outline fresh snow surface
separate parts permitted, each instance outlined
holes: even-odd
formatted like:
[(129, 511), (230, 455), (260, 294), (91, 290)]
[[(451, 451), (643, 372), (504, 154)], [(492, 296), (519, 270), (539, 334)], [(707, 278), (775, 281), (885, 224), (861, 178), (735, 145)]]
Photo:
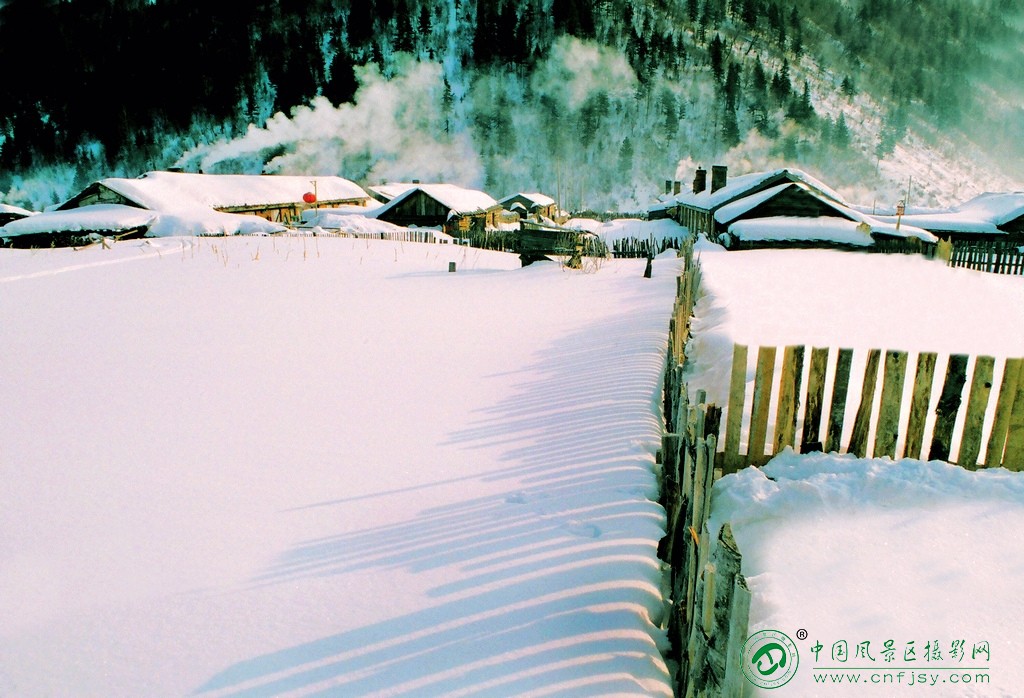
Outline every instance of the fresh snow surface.
[(125, 231), (148, 225), (146, 237), (168, 237), (186, 235), (262, 235), (285, 232), (286, 227), (254, 215), (226, 213), (194, 205), (185, 205), (170, 212), (159, 212), (116, 204), (94, 204), (66, 210), (50, 210), (25, 218), (14, 220), (0, 228), (0, 237), (14, 237), (29, 234), (61, 232), (112, 232)]
[[(873, 460), (833, 454), (798, 455), (787, 449), (761, 470), (749, 468), (719, 480), (714, 486), (710, 527), (715, 534), (723, 521), (731, 522), (752, 594), (750, 630), (777, 629), (795, 639), (800, 655), (798, 672), (788, 685), (762, 695), (795, 696), (1017, 696), (1024, 681), (1024, 641), (1018, 624), (1024, 609), (1017, 583), (1024, 572), (1024, 548), (1015, 541), (1024, 522), (1024, 474), (998, 469), (974, 473), (945, 463), (882, 459)], [(1019, 279), (947, 267), (919, 256), (812, 250), (763, 250), (731, 253), (702, 239), (696, 246), (703, 267), (702, 296), (697, 302), (688, 352), (690, 391), (707, 388), (709, 401), (726, 404), (732, 344), (779, 346), (790, 345), (937, 351), (941, 367), (951, 352), (997, 356), (997, 385), (1002, 358), (1024, 354), (1024, 288)], [(832, 661), (833, 644), (846, 641), (850, 652), (848, 662)], [(937, 641), (941, 660), (924, 658), (925, 649)], [(966, 643), (963, 661), (950, 651), (957, 640)], [(856, 656), (857, 646), (864, 642), (873, 660)], [(883, 650), (892, 639), (894, 662), (886, 662)], [(859, 401), (859, 383), (853, 381), (849, 400)], [(987, 642), (990, 654), (970, 655)], [(912, 642), (914, 661), (904, 659)], [(748, 392), (754, 370), (748, 366)], [(822, 645), (817, 658), (811, 648)]]
[(614, 241), (629, 238), (635, 238), (641, 240), (648, 240), (652, 238), (659, 242), (665, 239), (679, 239), (687, 235), (686, 230), (670, 219), (661, 219), (650, 221), (631, 218), (621, 218), (602, 222), (592, 219), (570, 219), (565, 227), (588, 231), (594, 234), (610, 246)]
[(115, 204), (98, 204), (65, 211), (48, 211), (12, 221), (0, 227), (0, 237), (14, 237), (24, 235), (55, 232), (104, 231), (118, 232), (150, 225), (157, 216), (154, 212), (130, 206)]
[(455, 246), (332, 238), (235, 237), (126, 240), (109, 249), (0, 250), (0, 311), (4, 360), (0, 385), (0, 696), (191, 696), (327, 694), (345, 696), (671, 695), (663, 660), (661, 568), (655, 552), (664, 527), (653, 460), (662, 431), (658, 410), (665, 345), (680, 261), (668, 254), (655, 260), (653, 279), (643, 279), (645, 260), (607, 260), (583, 273), (542, 261), (521, 269), (517, 256)]
[[(800, 664), (791, 682), (776, 690), (754, 692), (757, 696), (882, 696), (1017, 697), (1024, 682), (1024, 636), (1019, 629), (1024, 603), (1018, 584), (1024, 571), (1024, 547), (1017, 542), (1024, 523), (1024, 474), (1001, 469), (973, 472), (942, 462), (870, 460), (832, 454), (795, 455), (790, 449), (760, 470), (749, 468), (716, 482), (709, 526), (714, 531), (729, 520), (743, 558), (742, 569), (752, 593), (750, 630), (779, 629), (796, 641)], [(836, 642), (847, 642), (847, 661), (833, 660), (832, 651)], [(952, 651), (957, 641), (963, 642), (963, 657)], [(892, 641), (891, 662), (884, 653), (886, 641)], [(857, 656), (858, 645), (865, 642), (866, 655)], [(937, 644), (939, 656), (925, 649)]]
[(939, 352), (939, 366), (950, 352), (994, 356), (1000, 359), (1024, 355), (1024, 285), (1020, 278), (947, 267), (944, 262), (915, 255), (863, 253), (818, 249), (784, 249), (729, 251), (702, 238), (695, 247), (703, 268), (702, 293), (696, 304), (691, 332), (689, 388), (707, 389), (709, 401), (726, 405), (733, 343), (746, 344), (754, 356), (758, 346), (800, 345), (819, 347)]
[(870, 234), (859, 229), (859, 223), (839, 217), (775, 217), (737, 221), (729, 226), (728, 234), (738, 240), (749, 242), (784, 241), (801, 241), (828, 242), (840, 244), (860, 246), (870, 246), (875, 243)]
[(153, 171), (136, 178), (109, 178), (100, 181), (107, 187), (152, 210), (172, 211), (189, 204), (209, 208), (221, 208), (270, 203), (281, 204), (302, 201), (304, 193), (313, 191), (321, 201), (353, 199), (366, 200), (369, 195), (354, 182), (337, 176), (323, 176), (207, 174)]

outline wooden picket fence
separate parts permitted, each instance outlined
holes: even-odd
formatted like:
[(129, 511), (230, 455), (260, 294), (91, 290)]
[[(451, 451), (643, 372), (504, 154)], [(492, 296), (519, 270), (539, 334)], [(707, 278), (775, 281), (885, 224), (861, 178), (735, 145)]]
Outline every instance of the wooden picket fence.
[(742, 696), (746, 683), (740, 670), (742, 645), (747, 635), (751, 596), (741, 571), (741, 557), (728, 523), (719, 530), (716, 546), (711, 546), (708, 526), (721, 412), (717, 406), (706, 403), (704, 391), (697, 391), (695, 404), (690, 404), (688, 388), (682, 380), (686, 342), (701, 281), (700, 261), (693, 258), (692, 243), (683, 242), (680, 253), (687, 261), (684, 272), (678, 278), (675, 306), (670, 323), (664, 378), (664, 404), (665, 428), (660, 455), (662, 503), (667, 515), (666, 535), (659, 544), (659, 556), (669, 567), (670, 610), (667, 631), (672, 650), (668, 658), (675, 669), (674, 684), (678, 696)]
[(1024, 252), (1021, 245), (995, 241), (997, 242), (954, 242), (948, 265), (954, 267), (959, 267), (1000, 274), (1019, 275), (1024, 275)]
[(643, 239), (632, 237), (628, 237), (612, 241), (611, 253), (614, 258), (644, 258), (651, 257), (670, 249), (680, 249), (686, 238), (678, 238), (668, 237), (656, 240), (652, 237), (648, 239)]
[[(997, 361), (990, 356), (949, 355), (937, 400), (933, 400), (938, 354), (931, 352), (918, 353), (912, 381), (907, 383), (909, 352), (869, 349), (863, 357), (863, 374), (851, 375), (856, 353), (849, 349), (813, 348), (805, 370), (805, 346), (784, 347), (779, 378), (775, 380), (777, 347), (758, 348), (750, 406), (746, 408), (748, 348), (735, 344), (722, 450), (715, 460), (724, 475), (749, 465), (759, 466), (789, 446), (803, 453), (815, 451), (843, 452), (866, 458), (871, 441), (871, 457), (897, 458), (897, 448), (902, 440), (900, 457), (950, 461), (969, 469), (1000, 466), (1015, 470), (1024, 470), (1024, 359), (1010, 358), (1002, 362), (999, 390), (993, 391)], [(845, 428), (851, 416), (848, 396), (859, 383), (861, 389), (853, 415), (852, 429)], [(768, 441), (769, 418), (774, 404), (774, 438)], [(832, 377), (831, 397), (825, 405), (828, 372)], [(968, 365), (974, 364), (968, 384)], [(959, 445), (954, 458), (952, 447)]]

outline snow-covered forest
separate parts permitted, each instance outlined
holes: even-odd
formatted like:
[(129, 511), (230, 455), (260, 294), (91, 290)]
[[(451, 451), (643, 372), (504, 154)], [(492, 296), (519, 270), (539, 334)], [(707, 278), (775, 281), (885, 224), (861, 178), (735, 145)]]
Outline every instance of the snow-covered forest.
[(0, 103), (0, 198), (35, 210), (59, 201), (94, 179), (174, 166), (202, 171), (340, 174), (361, 182), (419, 177), (482, 187), (499, 195), (525, 187), (551, 190), (568, 209), (641, 207), (652, 200), (668, 178), (686, 179), (695, 162), (725, 161), (740, 169), (789, 164), (822, 174), (867, 200), (912, 176), (917, 200), (949, 203), (984, 189), (1004, 188), (1021, 177), (1024, 12), (1012, 0), (937, 0), (924, 4), (887, 0), (677, 0), (660, 4), (642, 0), (376, 1), (273, 0), (228, 6), (186, 0), (70, 1), (8, 0), (0, 5)]

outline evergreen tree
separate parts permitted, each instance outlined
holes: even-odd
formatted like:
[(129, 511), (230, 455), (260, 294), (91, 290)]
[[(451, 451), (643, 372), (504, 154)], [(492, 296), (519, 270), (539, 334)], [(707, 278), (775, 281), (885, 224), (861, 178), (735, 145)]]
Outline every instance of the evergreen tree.
[(719, 34), (716, 34), (709, 44), (709, 58), (712, 72), (717, 82), (721, 83), (724, 75), (723, 43)]
[(842, 150), (849, 148), (851, 141), (851, 135), (844, 114), (840, 113), (836, 121), (833, 131), (833, 136), (832, 140), (836, 147)]
[(803, 43), (801, 21), (797, 7), (794, 5), (791, 11), (789, 20), (790, 28), (789, 34), (790, 42), (790, 51), (795, 55), (799, 55), (803, 53)]
[(803, 91), (800, 96), (793, 95), (787, 110), (786, 116), (793, 119), (799, 123), (805, 124), (811, 120), (815, 114), (813, 106), (811, 101), (808, 82), (805, 79), (804, 84)]
[(628, 175), (631, 171), (633, 167), (633, 161), (635, 153), (631, 139), (627, 136), (623, 141), (619, 150), (619, 171), (624, 174)]
[(723, 87), (723, 96), (727, 109), (735, 111), (737, 105), (740, 88), (740, 69), (737, 63), (731, 61), (728, 67), (725, 81)]
[(773, 74), (771, 85), (771, 93), (775, 100), (780, 104), (785, 104), (788, 100), (792, 91), (792, 87), (790, 79), (790, 74), (788, 60), (784, 59), (781, 67), (779, 71)]
[(741, 139), (737, 117), (735, 110), (726, 106), (724, 112), (721, 130), (723, 143), (727, 148), (731, 148), (739, 144)]

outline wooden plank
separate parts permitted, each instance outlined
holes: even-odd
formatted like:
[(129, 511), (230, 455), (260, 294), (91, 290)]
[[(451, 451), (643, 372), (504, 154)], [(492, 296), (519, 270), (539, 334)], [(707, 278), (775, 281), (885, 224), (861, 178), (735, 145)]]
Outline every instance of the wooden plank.
[(868, 353), (863, 382), (860, 403), (855, 418), (849, 446), (847, 452), (855, 454), (859, 459), (866, 456), (871, 413), (881, 354), (881, 349), (871, 349)]
[(808, 380), (808, 390), (800, 452), (804, 453), (823, 450), (823, 446), (820, 436), (822, 409), (828, 358), (828, 348), (813, 348), (811, 354), (810, 368)]
[(739, 449), (742, 427), (746, 380), (747, 350), (745, 345), (734, 345), (727, 418), (726, 425), (724, 457), (722, 468), (724, 474), (734, 473), (738, 468), (740, 463)]
[(1007, 438), (1011, 414), (1015, 401), (1018, 383), (1024, 363), (1024, 359), (1015, 358), (1006, 360), (998, 398), (996, 403), (993, 425), (991, 429), (986, 451), (984, 466), (988, 468), (1002, 466), (1004, 451)]
[(1014, 404), (1011, 409), (1008, 432), (1003, 463), (1003, 467), (1013, 471), (1019, 471), (1024, 470), (1024, 380), (1018, 379), (1017, 388), (1015, 392)]
[(878, 419), (876, 425), (875, 441), (872, 453), (874, 458), (885, 457), (894, 458), (899, 434), (899, 421), (902, 402), (908, 353), (900, 351), (888, 351), (886, 352)]
[(904, 448), (903, 457), (917, 459), (921, 457), (924, 440), (924, 434), (934, 377), (934, 371), (937, 359), (937, 354), (933, 352), (921, 352), (918, 357), (909, 415), (906, 440)]
[(967, 408), (957, 463), (963, 467), (973, 470), (978, 466), (978, 457), (982, 443), (984, 420), (992, 388), (995, 358), (990, 356), (979, 356), (976, 360), (971, 383)]
[(968, 357), (962, 354), (952, 354), (949, 358), (945, 379), (936, 410), (936, 420), (929, 452), (929, 460), (948, 460), (955, 422), (962, 400), (961, 396), (966, 379), (966, 369)]
[(787, 446), (795, 446), (795, 433), (799, 402), (799, 396), (802, 378), (803, 359), (805, 348), (801, 346), (787, 346), (784, 350), (779, 396), (776, 414), (775, 435), (772, 453), (776, 454), (780, 452)]
[(770, 399), (773, 380), (776, 351), (776, 347), (759, 347), (750, 423), (750, 434), (748, 442), (747, 465), (761, 466), (765, 461), (765, 448)]
[(750, 609), (752, 595), (742, 574), (738, 574), (735, 579), (730, 610), (725, 668), (721, 696), (744, 696), (751, 685), (742, 672), (742, 649), (744, 640), (748, 637)]
[(836, 371), (833, 386), (833, 390), (827, 429), (827, 436), (825, 448), (825, 452), (838, 452), (841, 448), (841, 440), (843, 429), (853, 353), (851, 349), (840, 349), (838, 354)]

